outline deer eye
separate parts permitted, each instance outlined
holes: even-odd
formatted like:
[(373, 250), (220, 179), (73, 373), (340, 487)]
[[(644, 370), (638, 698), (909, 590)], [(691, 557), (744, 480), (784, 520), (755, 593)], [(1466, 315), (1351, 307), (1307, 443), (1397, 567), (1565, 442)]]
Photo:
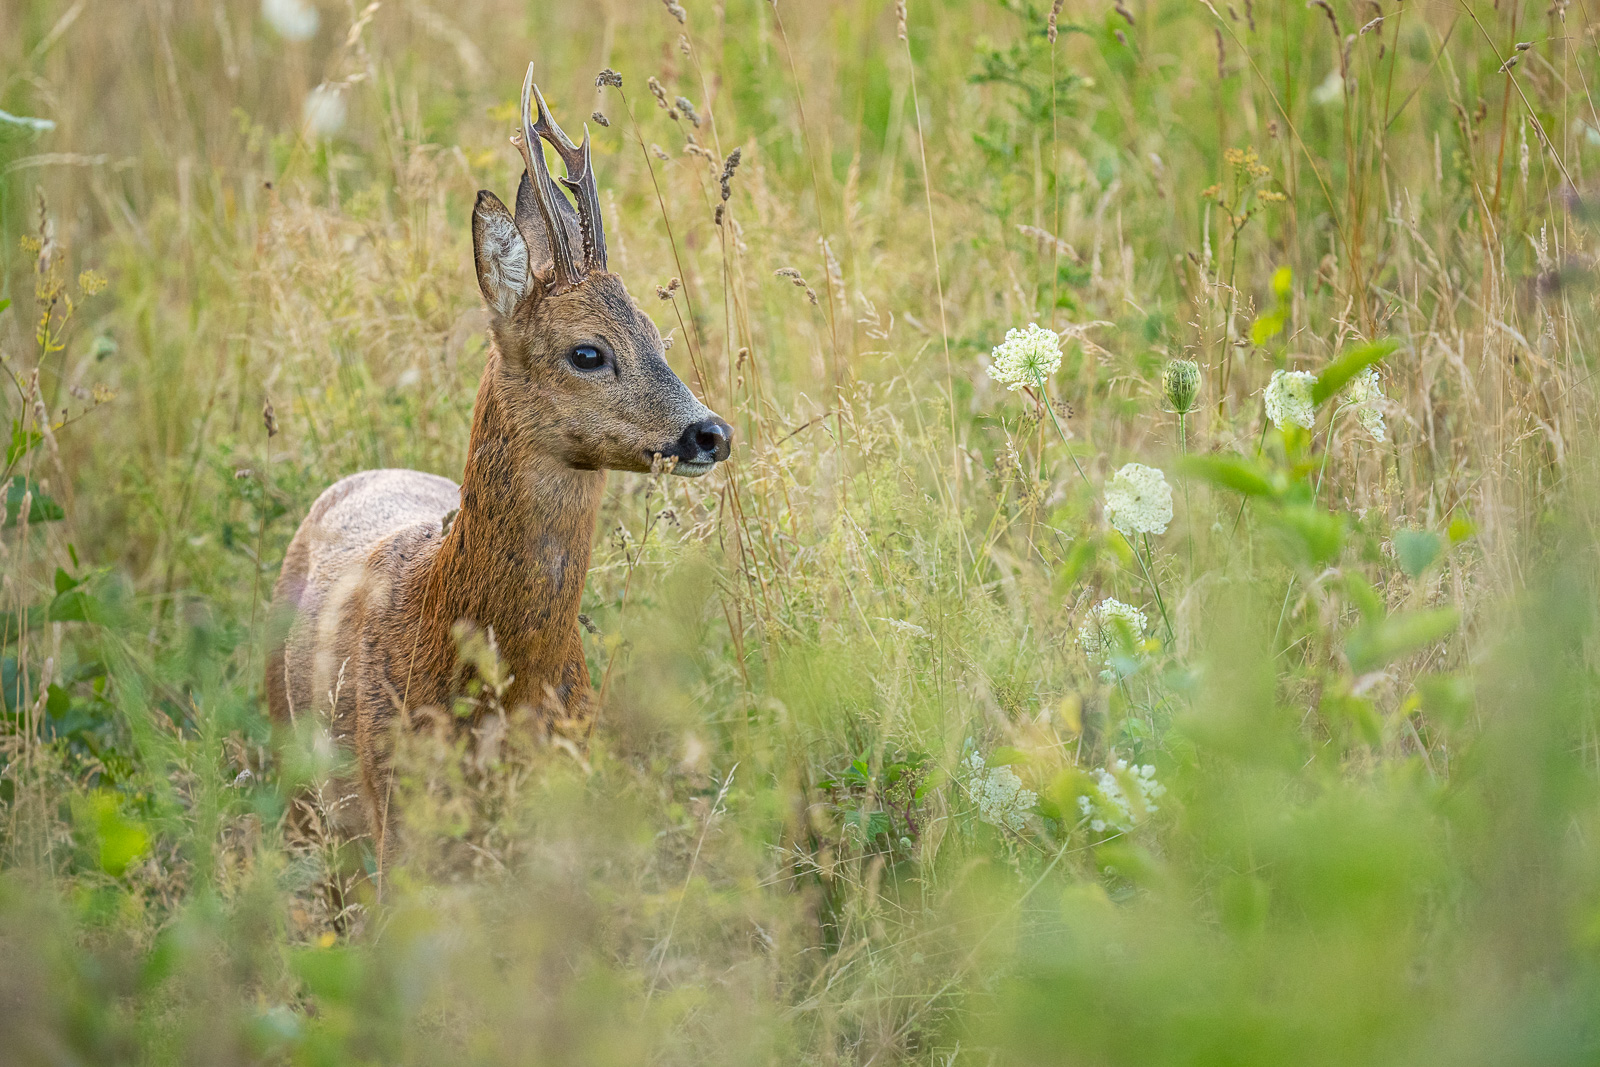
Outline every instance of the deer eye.
[(606, 357), (599, 349), (591, 345), (581, 345), (574, 348), (568, 357), (571, 364), (580, 371), (592, 371), (602, 368), (606, 362)]

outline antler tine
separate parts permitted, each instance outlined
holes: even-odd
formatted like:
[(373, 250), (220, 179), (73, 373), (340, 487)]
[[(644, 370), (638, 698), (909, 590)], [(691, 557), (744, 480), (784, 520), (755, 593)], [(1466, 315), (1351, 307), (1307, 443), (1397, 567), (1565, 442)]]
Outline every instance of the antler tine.
[[(538, 93), (533, 84), (534, 65), (529, 63), (521, 97), (521, 136), (519, 145), (550, 244), (558, 292), (577, 286), (581, 279), (574, 263), (565, 225), (553, 198), (558, 195), (547, 167), (530, 112), (531, 95)], [(544, 111), (542, 98), (539, 102), (542, 117)]]
[(585, 124), (583, 145), (575, 145), (554, 119), (538, 87), (534, 84), (532, 91), (537, 107), (537, 119), (533, 128), (553, 146), (562, 160), (567, 173), (560, 181), (575, 196), (584, 241), (585, 265), (587, 270), (605, 270), (607, 266), (606, 247), (596, 182), (592, 167), (589, 132)]

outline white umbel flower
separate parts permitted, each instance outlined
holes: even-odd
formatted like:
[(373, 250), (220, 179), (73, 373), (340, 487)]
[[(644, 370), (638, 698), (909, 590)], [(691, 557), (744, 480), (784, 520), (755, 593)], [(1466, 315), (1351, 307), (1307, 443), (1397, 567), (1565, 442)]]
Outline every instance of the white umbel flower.
[(1042, 382), (1055, 373), (1061, 362), (1060, 338), (1054, 332), (1032, 323), (1025, 329), (1008, 329), (1005, 340), (992, 350), (992, 362), (988, 369), (989, 377), (1013, 391)]
[(283, 39), (294, 41), (304, 41), (314, 36), (319, 24), (319, 14), (317, 8), (307, 0), (262, 0), (261, 9), (263, 16)]
[(1108, 596), (1091, 609), (1079, 632), (1079, 644), (1090, 659), (1105, 662), (1117, 649), (1121, 636), (1118, 631), (1124, 628), (1136, 643), (1145, 636), (1148, 626), (1147, 616), (1139, 609)]
[(311, 90), (305, 100), (303, 110), (306, 129), (316, 138), (325, 140), (334, 137), (344, 126), (347, 115), (347, 107), (343, 87), (321, 84)]
[(1313, 399), (1313, 389), (1317, 377), (1308, 372), (1275, 370), (1264, 396), (1267, 414), (1277, 428), (1282, 429), (1287, 423), (1310, 429), (1315, 421), (1315, 409)]
[(977, 804), (979, 818), (986, 823), (1020, 832), (1025, 829), (1028, 814), (1037, 802), (1037, 794), (1023, 786), (1022, 781), (1009, 766), (987, 768), (982, 756), (974, 753), (966, 759), (965, 769), (968, 788)]
[(1382, 442), (1386, 440), (1386, 428), (1383, 411), (1386, 399), (1382, 391), (1379, 375), (1376, 369), (1369, 367), (1351, 381), (1347, 395), (1347, 404), (1355, 409), (1358, 419), (1363, 427), (1375, 440)]
[(1151, 765), (1135, 766), (1118, 757), (1105, 768), (1092, 772), (1094, 788), (1078, 798), (1080, 812), (1090, 820), (1090, 829), (1096, 832), (1116, 831), (1127, 832), (1159, 810), (1155, 801), (1166, 793), (1166, 788), (1155, 779), (1155, 768)]
[(1161, 470), (1138, 463), (1127, 463), (1107, 482), (1105, 490), (1105, 509), (1108, 521), (1131, 540), (1138, 533), (1164, 534), (1173, 516), (1173, 500), (1172, 491)]

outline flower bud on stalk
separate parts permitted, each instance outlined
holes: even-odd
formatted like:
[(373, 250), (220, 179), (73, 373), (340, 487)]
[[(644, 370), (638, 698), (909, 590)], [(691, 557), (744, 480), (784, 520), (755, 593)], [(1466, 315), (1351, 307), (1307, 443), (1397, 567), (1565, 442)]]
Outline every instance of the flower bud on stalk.
[(1173, 360), (1168, 363), (1165, 371), (1163, 387), (1165, 397), (1175, 413), (1183, 415), (1193, 411), (1200, 384), (1200, 370), (1196, 362), (1189, 360)]

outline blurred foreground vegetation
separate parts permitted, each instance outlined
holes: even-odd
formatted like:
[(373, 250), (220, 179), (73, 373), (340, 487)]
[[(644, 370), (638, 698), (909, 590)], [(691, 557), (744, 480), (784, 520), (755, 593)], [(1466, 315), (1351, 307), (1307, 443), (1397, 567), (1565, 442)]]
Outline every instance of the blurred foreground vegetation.
[[(0, 1058), (8, 1063), (1585, 1064), (1600, 1061), (1600, 761), (1594, 276), (1600, 22), (1566, 0), (1292, 2), (948, 0), (910, 2), (411, 0), (9, 0), (0, 10), (0, 343), (7, 380), (0, 570)], [(738, 432), (734, 461), (698, 482), (613, 475), (585, 601), (602, 718), (589, 746), (541, 741), (484, 693), (402, 748), (405, 846), (390, 871), (320, 824), (336, 753), (315, 725), (275, 736), (260, 699), (266, 601), (288, 538), (320, 489), (355, 469), (402, 465), (459, 477), (485, 344), (467, 221), (479, 187), (511, 195), (520, 165), (506, 139), (529, 58), (559, 119), (592, 132), (614, 264), (672, 341), (673, 366)], [(1119, 533), (1106, 514), (1126, 462), (1158, 468), (1174, 499), (1165, 531)], [(1060, 366), (1012, 391), (987, 372), (1006, 332), (1034, 322), (1062, 335)], [(1276, 425), (1275, 370), (1310, 372), (1311, 426)], [(1180, 417), (1164, 385), (1173, 359), (1199, 365), (1196, 405)], [(1145, 622), (1100, 627), (1110, 597)]]

